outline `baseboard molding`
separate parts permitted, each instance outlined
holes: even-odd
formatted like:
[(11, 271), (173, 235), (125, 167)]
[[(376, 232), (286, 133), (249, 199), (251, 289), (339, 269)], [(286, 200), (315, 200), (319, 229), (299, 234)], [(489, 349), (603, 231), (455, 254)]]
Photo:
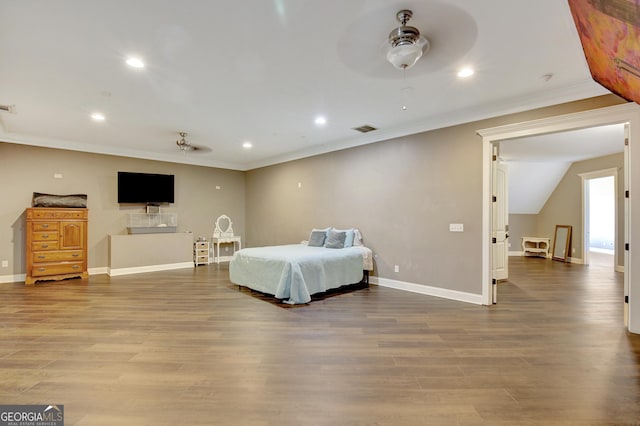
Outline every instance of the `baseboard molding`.
[(154, 265), (135, 267), (114, 269), (108, 268), (107, 272), (109, 276), (116, 276), (134, 274), (141, 273), (162, 271), (178, 269), (187, 268), (194, 268), (194, 262), (181, 262), (181, 263)]
[(508, 254), (508, 256), (523, 256), (524, 254), (524, 252), (520, 251), (509, 251)]
[(88, 274), (91, 275), (97, 275), (108, 274), (109, 268), (107, 267), (98, 267), (94, 268), (88, 268)]
[(624, 267), (625, 266), (616, 265), (615, 267), (615, 271), (617, 272), (621, 272), (623, 273), (625, 272)]
[(425, 285), (418, 284), (371, 276), (370, 279), (370, 283), (376, 285), (416, 293), (443, 298), (451, 300), (459, 301), (473, 304), (482, 305), (482, 295), (469, 293), (446, 289)]
[[(161, 265), (156, 265), (140, 267), (115, 269), (111, 270), (107, 267), (88, 268), (88, 275), (96, 275), (107, 274), (111, 276), (125, 275), (130, 274), (177, 269), (185, 268), (194, 266), (192, 262), (184, 262), (180, 263)], [(0, 284), (9, 283), (24, 283), (27, 274), (18, 274), (16, 275), (0, 275)]]
[(24, 282), (26, 278), (26, 274), (18, 274), (16, 275), (4, 275), (0, 276), (0, 284), (7, 283), (13, 283)]
[(568, 257), (567, 259), (567, 263), (584, 264), (584, 262), (582, 258), (578, 258)]

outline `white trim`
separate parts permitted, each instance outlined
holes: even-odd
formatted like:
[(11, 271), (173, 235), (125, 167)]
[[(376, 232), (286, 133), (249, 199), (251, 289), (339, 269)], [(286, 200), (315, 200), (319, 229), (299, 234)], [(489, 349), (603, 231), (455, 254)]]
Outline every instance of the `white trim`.
[(380, 278), (372, 275), (369, 279), (370, 284), (416, 293), (432, 296), (479, 305), (483, 304), (481, 295), (463, 292), (425, 285), (400, 281), (384, 278)]
[(624, 266), (616, 265), (615, 266), (615, 271), (618, 272), (624, 273)]
[(0, 284), (7, 283), (15, 283), (24, 282), (26, 278), (26, 274), (19, 274), (15, 275), (0, 275)]
[[(496, 141), (540, 134), (552, 133), (611, 124), (629, 123), (629, 140), (628, 153), (625, 158), (629, 165), (625, 169), (629, 177), (626, 189), (633, 193), (633, 185), (640, 182), (640, 108), (637, 104), (630, 102), (624, 104), (554, 117), (480, 130), (476, 132), (482, 139), (483, 192), (482, 197), (482, 277), (482, 297), (485, 304), (491, 295), (491, 243), (489, 237), (491, 229), (491, 158), (490, 154), (492, 145)], [(627, 224), (626, 228), (627, 238), (633, 250), (625, 251), (625, 287), (628, 291), (629, 301), (628, 307), (629, 313), (628, 331), (640, 334), (640, 274), (635, 278), (633, 265), (640, 265), (640, 250), (633, 251), (634, 244), (640, 245), (640, 227), (634, 228), (632, 222), (634, 214), (634, 207), (640, 209), (640, 197), (635, 197), (628, 200), (626, 218)], [(634, 151), (634, 146), (638, 146), (638, 152)]]
[[(590, 264), (589, 258), (590, 244), (589, 238), (590, 226), (590, 215), (589, 202), (590, 204), (589, 184), (590, 180), (599, 178), (610, 177), (614, 177), (614, 264), (618, 265), (618, 232), (619, 228), (618, 219), (618, 205), (619, 201), (618, 196), (619, 191), (618, 184), (618, 168), (610, 168), (589, 172), (581, 173), (577, 174), (581, 179), (582, 220), (582, 257), (584, 260), (583, 264)], [(623, 140), (619, 141), (624, 144)]]
[(508, 254), (508, 256), (524, 256), (524, 252), (522, 251), (509, 251)]
[(183, 262), (181, 263), (154, 265), (125, 268), (114, 269), (108, 268), (107, 273), (111, 276), (117, 276), (124, 275), (141, 273), (162, 271), (178, 269), (187, 268), (194, 268), (194, 262)]
[[(195, 266), (192, 262), (184, 262), (180, 263), (148, 266), (140, 267), (115, 269), (111, 270), (107, 267), (88, 268), (88, 275), (98, 275), (107, 274), (111, 276), (125, 275), (130, 274), (168, 270), (179, 269)], [(15, 275), (0, 275), (0, 284), (7, 283), (17, 283), (24, 282), (26, 278), (26, 274), (19, 274)]]
[(88, 274), (91, 275), (95, 275), (108, 274), (109, 272), (109, 268), (107, 267), (98, 267), (94, 268), (89, 268), (88, 270)]

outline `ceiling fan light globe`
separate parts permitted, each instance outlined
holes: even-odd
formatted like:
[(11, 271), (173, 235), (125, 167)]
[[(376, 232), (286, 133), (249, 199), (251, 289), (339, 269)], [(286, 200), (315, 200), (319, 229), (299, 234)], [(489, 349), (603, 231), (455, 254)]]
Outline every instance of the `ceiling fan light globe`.
[(406, 69), (412, 67), (419, 60), (423, 53), (422, 45), (415, 43), (417, 44), (405, 45), (398, 45), (398, 46), (389, 48), (386, 56), (388, 61), (395, 67), (399, 69)]

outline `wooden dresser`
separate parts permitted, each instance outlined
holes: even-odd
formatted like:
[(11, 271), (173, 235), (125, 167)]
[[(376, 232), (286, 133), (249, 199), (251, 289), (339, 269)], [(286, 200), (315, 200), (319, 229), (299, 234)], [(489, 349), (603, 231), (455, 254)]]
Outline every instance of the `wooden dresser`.
[(42, 280), (59, 280), (76, 277), (87, 278), (87, 244), (88, 210), (84, 208), (43, 208), (38, 207), (26, 209), (26, 273), (25, 284), (30, 285)]

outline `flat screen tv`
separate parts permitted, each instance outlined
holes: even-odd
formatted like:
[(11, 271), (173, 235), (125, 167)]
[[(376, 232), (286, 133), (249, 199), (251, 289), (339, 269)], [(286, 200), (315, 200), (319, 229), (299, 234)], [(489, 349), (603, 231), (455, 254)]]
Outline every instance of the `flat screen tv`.
[(174, 203), (174, 175), (156, 174), (126, 172), (118, 171), (118, 203), (126, 203), (138, 204), (140, 203), (149, 204)]

